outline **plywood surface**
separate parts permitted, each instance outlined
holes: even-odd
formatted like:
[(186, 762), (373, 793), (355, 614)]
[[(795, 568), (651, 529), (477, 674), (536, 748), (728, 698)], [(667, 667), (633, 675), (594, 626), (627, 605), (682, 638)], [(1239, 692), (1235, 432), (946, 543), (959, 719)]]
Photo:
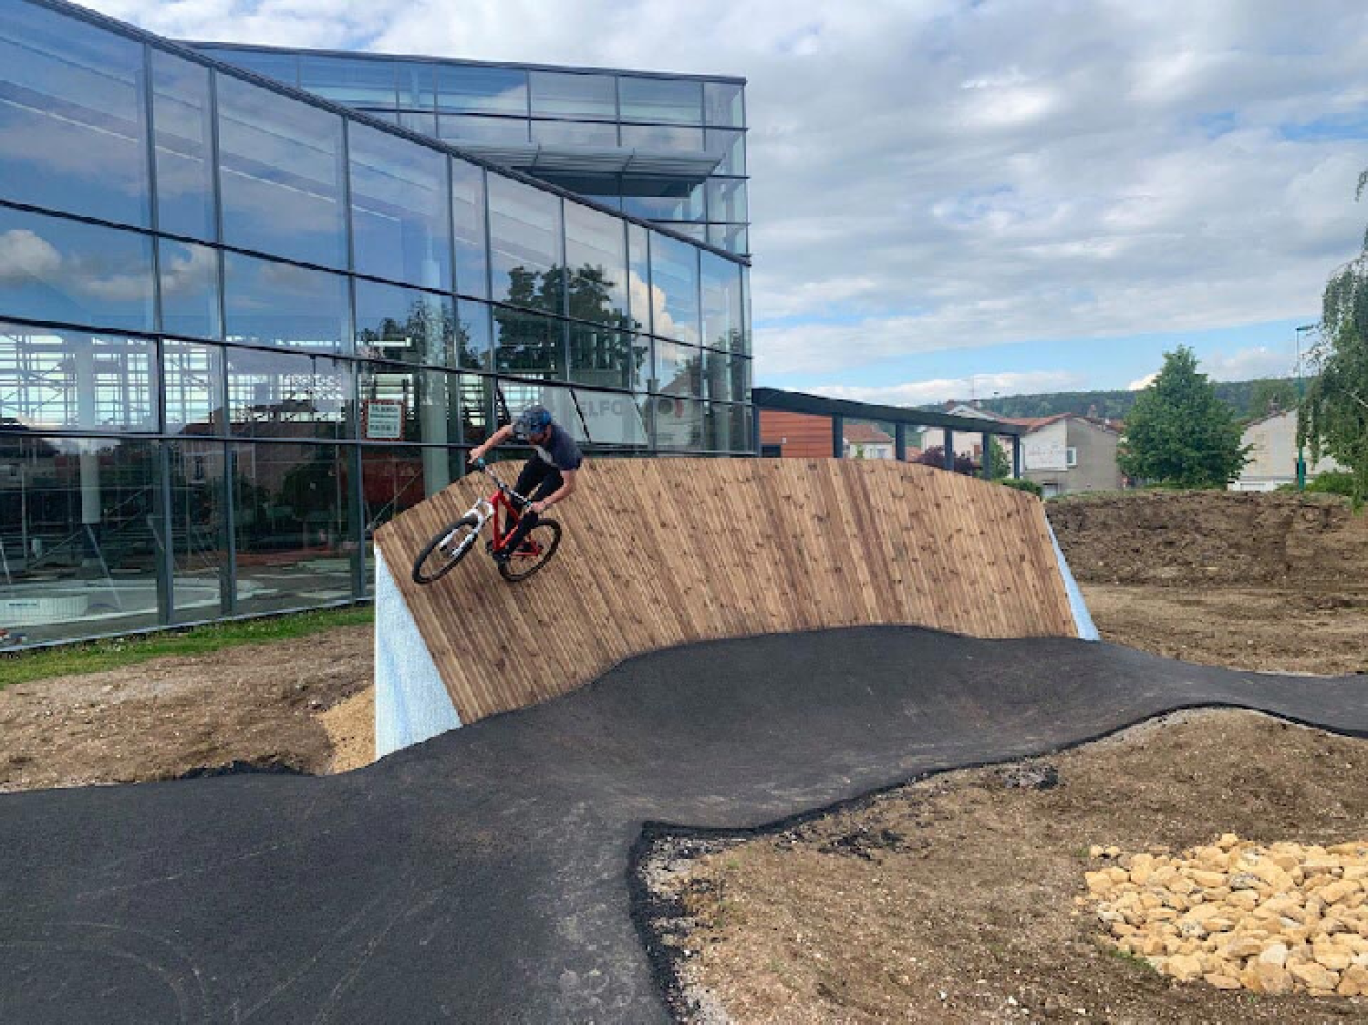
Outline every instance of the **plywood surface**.
[(565, 531), (559, 553), (541, 572), (520, 584), (507, 584), (481, 549), (440, 581), (423, 587), (413, 583), (407, 570), (426, 541), (493, 487), (483, 474), (467, 477), (376, 531), (376, 538), (464, 723), (538, 702), (578, 688), (630, 655), (700, 640), (873, 624), (920, 625), (984, 638), (1074, 636), (1074, 625), (1047, 532), (1042, 504), (1027, 494), (929, 467), (888, 461), (723, 459), (599, 459), (585, 463), (577, 493), (552, 512)]

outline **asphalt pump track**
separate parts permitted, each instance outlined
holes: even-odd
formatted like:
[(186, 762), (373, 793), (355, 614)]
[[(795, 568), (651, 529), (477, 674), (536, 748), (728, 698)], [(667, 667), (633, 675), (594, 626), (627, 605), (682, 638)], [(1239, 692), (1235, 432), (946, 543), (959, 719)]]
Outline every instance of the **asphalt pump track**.
[(579, 692), (520, 712), (493, 716), (348, 774), (325, 778), (243, 775), (126, 786), (33, 792), (0, 796), (0, 1022), (93, 1022), (665, 1022), (670, 1015), (633, 917), (628, 856), (648, 821), (717, 829), (759, 826), (939, 770), (1041, 754), (1098, 737), (1173, 709), (1208, 706), (1245, 707), (1347, 734), (1368, 735), (1368, 679), (1284, 677), (1192, 666), (1109, 645), (1062, 639), (978, 640), (911, 627), (871, 627), (703, 643), (632, 658)]

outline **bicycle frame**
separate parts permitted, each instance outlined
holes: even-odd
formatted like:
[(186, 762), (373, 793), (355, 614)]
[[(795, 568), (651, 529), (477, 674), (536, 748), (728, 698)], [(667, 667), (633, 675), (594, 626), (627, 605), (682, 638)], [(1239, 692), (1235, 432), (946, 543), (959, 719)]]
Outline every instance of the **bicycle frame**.
[[(497, 489), (489, 498), (480, 498), (465, 514), (477, 517), (476, 534), (484, 529), (485, 524), (492, 521), (491, 531), (493, 539), (492, 551), (501, 551), (522, 517), (521, 509), (530, 504), (531, 500), (517, 492), (503, 481), (488, 465), (482, 468), (495, 482)], [(502, 530), (502, 524), (507, 517), (499, 515), (501, 510), (510, 514), (511, 522), (509, 530)], [(529, 538), (526, 543), (532, 546), (535, 552), (540, 547), (535, 540)]]

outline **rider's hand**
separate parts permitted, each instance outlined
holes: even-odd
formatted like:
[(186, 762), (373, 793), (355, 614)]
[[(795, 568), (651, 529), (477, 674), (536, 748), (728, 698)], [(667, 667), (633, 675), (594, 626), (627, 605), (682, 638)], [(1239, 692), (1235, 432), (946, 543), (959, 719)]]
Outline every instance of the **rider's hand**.
[(529, 507), (530, 511), (539, 515), (545, 512), (548, 507), (547, 503), (543, 501), (535, 501)]

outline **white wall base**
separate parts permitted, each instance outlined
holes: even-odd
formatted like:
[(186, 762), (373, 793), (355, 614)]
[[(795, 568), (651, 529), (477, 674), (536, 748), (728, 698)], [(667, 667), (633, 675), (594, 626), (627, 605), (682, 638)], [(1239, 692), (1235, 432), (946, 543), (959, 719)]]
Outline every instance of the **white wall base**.
[(1100, 641), (1100, 635), (1092, 620), (1083, 595), (1069, 567), (1052, 528), (1047, 520), (1047, 526), (1061, 576), (1063, 580), (1079, 638), (1088, 641)]
[(375, 657), (374, 661), (376, 758), (382, 757), (462, 725), (448, 693), (410, 611), (377, 546), (375, 550), (376, 579), (375, 598)]

